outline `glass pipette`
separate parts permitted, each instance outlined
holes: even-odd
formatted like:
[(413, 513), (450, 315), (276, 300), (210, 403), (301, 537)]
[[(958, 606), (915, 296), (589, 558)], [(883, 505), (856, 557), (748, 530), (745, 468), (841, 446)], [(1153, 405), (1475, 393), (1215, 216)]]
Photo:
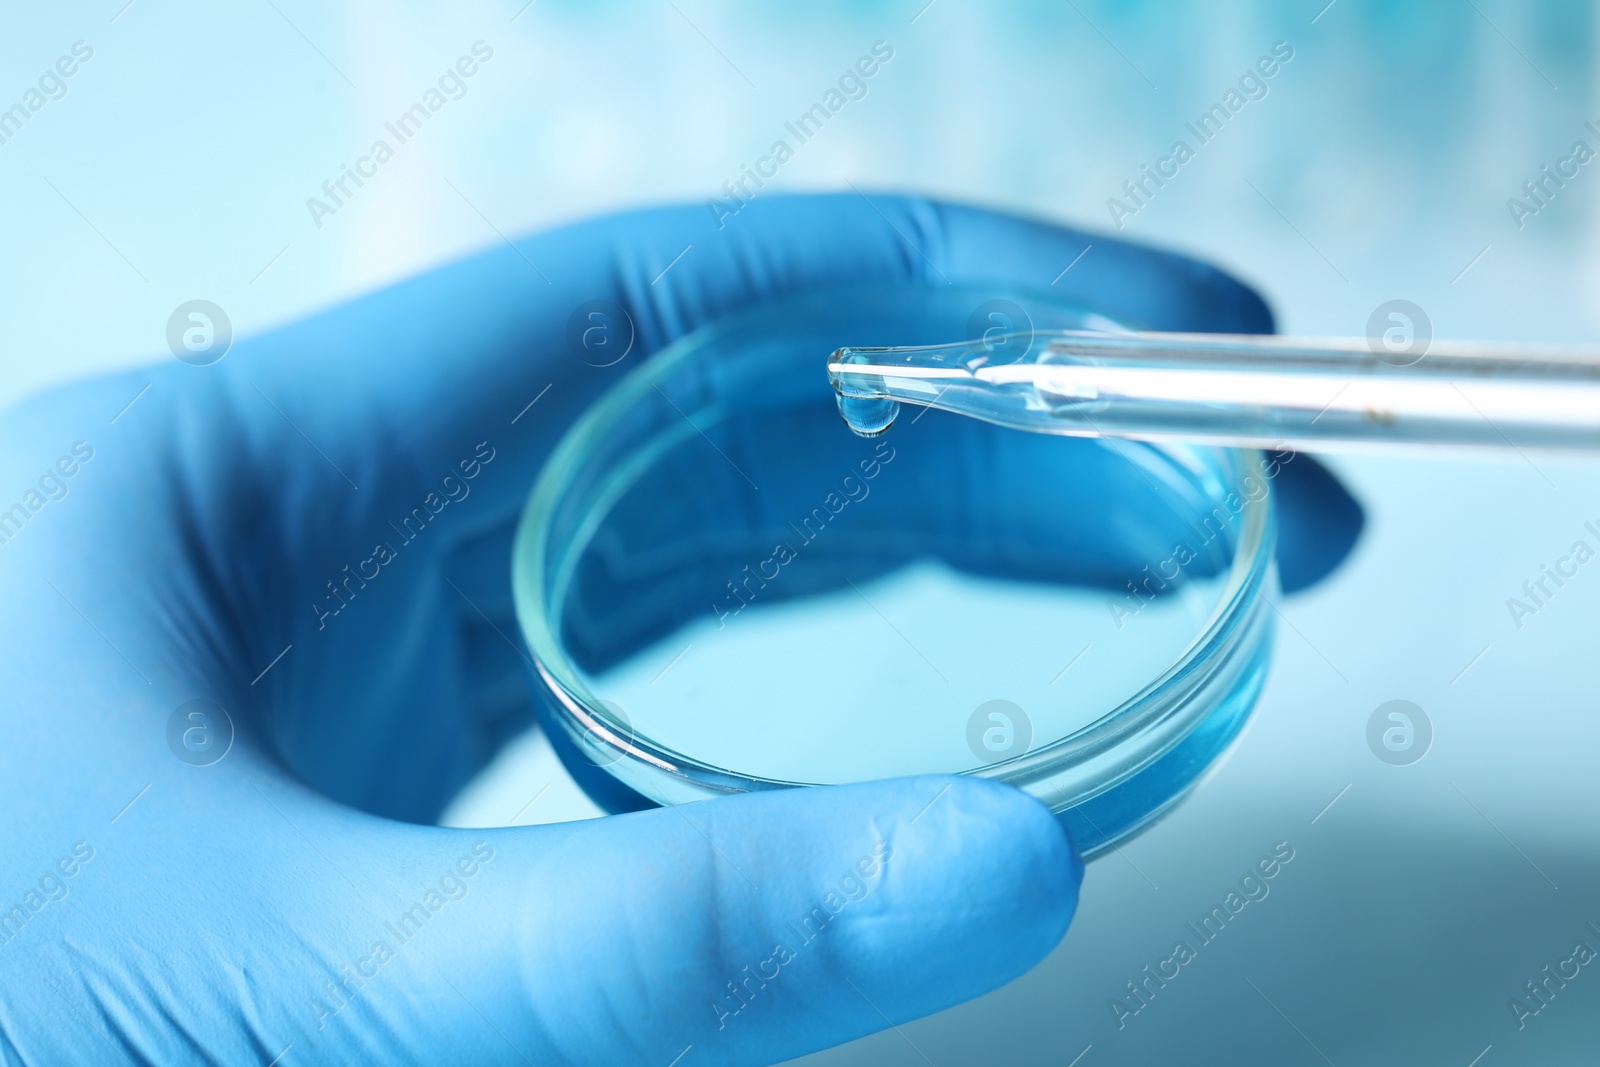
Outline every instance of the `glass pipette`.
[(1600, 351), (1573, 348), (1435, 343), (1423, 359), (1373, 351), (1361, 340), (1244, 335), (1059, 331), (924, 347), (838, 349), (826, 365), (843, 417), (857, 433), (872, 437), (889, 428), (902, 402), (936, 408), (1031, 432), (1079, 436), (1108, 436), (1283, 448), (1323, 444), (1440, 445), (1600, 450)]

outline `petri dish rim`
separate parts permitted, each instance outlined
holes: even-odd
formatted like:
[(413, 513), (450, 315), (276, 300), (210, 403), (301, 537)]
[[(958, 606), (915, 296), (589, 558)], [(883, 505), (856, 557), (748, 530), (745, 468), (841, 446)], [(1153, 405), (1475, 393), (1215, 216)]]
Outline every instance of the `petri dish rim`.
[[(553, 701), (556, 721), (592, 761), (656, 803), (672, 803), (714, 795), (822, 784), (753, 775), (711, 764), (636, 733), (630, 724), (618, 720), (584, 682), (561, 648), (557, 630), (568, 578), (588, 539), (582, 535), (556, 545), (553, 527), (561, 503), (597, 443), (687, 361), (761, 322), (771, 305), (712, 322), (671, 344), (616, 383), (566, 431), (530, 490), (514, 542), (512, 565), (515, 608), (543, 690)], [(1179, 655), (1163, 671), (1092, 722), (1015, 757), (959, 772), (1004, 781), (1026, 789), (1048, 781), (1051, 807), (1059, 813), (1127, 782), (1182, 744), (1210, 715), (1219, 699), (1206, 700), (1206, 692), (1244, 674), (1271, 637), (1264, 592), (1274, 581), (1275, 507), (1268, 480), (1268, 491), (1257, 499), (1244, 498), (1232, 561), (1209, 615)], [(1261, 459), (1255, 450), (1156, 446), (1167, 459), (1224, 486), (1237, 486), (1245, 471)], [(605, 493), (596, 495), (582, 525), (592, 529), (605, 514), (604, 500), (625, 493), (631, 480), (612, 469)], [(658, 441), (629, 455), (635, 478), (663, 442)], [(652, 788), (628, 771), (630, 765), (671, 782), (680, 788)], [(1125, 318), (1114, 320), (1081, 305), (1076, 310), (1113, 328), (1138, 328)], [(1141, 826), (1170, 805), (1204, 776), (1200, 775), (1151, 811)], [(1061, 309), (1059, 297), (1019, 293)]]

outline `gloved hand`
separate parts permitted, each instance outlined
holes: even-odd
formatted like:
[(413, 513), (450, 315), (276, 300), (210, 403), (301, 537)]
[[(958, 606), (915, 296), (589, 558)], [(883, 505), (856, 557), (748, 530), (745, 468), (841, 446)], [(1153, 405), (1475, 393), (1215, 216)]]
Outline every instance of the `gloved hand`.
[[(0, 564), (4, 646), (0, 850), (0, 1054), (26, 1062), (387, 1062), (768, 1063), (834, 1044), (973, 998), (1025, 972), (1059, 941), (1075, 908), (1081, 865), (1056, 820), (1025, 794), (972, 779), (926, 778), (754, 795), (565, 825), (468, 832), (425, 825), (502, 742), (529, 722), (529, 696), (508, 590), (509, 535), (528, 485), (559, 433), (615, 377), (695, 325), (768, 299), (854, 283), (947, 278), (1044, 287), (1091, 239), (1051, 226), (913, 199), (849, 196), (764, 199), (718, 225), (702, 206), (599, 219), (499, 248), (235, 346), (215, 365), (163, 364), (58, 390), (10, 410), (0, 428)], [(1158, 328), (1267, 330), (1271, 319), (1256, 296), (1212, 268), (1095, 236), (1092, 253), (1055, 287)], [(1325, 571), (1350, 545), (1360, 512), (1324, 478), (1295, 507), (1321, 516), (1316, 537), (1288, 536), (1286, 556)], [(568, 342), (575, 311), (596, 299), (622, 306), (636, 331), (630, 356), (607, 369), (580, 358)]]

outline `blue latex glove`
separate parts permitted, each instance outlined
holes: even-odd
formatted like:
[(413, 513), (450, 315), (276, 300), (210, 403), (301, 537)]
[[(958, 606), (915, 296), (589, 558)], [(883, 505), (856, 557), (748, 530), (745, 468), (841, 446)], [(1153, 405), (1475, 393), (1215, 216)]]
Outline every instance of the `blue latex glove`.
[[(1059, 941), (1075, 908), (1081, 865), (1055, 819), (1025, 794), (971, 779), (927, 778), (747, 796), (568, 825), (463, 832), (424, 824), (530, 715), (507, 582), (510, 529), (541, 459), (584, 404), (648, 353), (704, 321), (777, 297), (860, 281), (964, 279), (1045, 288), (1088, 238), (1006, 216), (907, 199), (850, 196), (762, 200), (718, 228), (702, 206), (591, 221), (494, 250), (250, 341), (203, 369), (176, 362), (58, 390), (9, 411), (0, 424), (0, 509), (17, 502), (0, 546), (5, 700), (0, 836), (0, 1054), (28, 1062), (389, 1062), (770, 1063), (966, 1001), (1027, 971)], [(1266, 330), (1271, 318), (1256, 296), (1208, 267), (1094, 237), (1095, 249), (1055, 289), (1160, 328)], [(568, 320), (592, 299), (624, 306), (638, 334), (630, 357), (604, 370), (574, 356)], [(1337, 560), (1359, 525), (1359, 513), (1331, 481), (1298, 507), (1324, 518), (1289, 558)], [(397, 527), (419, 507), (431, 515), (410, 540)], [(360, 591), (333, 615), (328, 582)], [(399, 545), (395, 558), (371, 562), (378, 542)]]

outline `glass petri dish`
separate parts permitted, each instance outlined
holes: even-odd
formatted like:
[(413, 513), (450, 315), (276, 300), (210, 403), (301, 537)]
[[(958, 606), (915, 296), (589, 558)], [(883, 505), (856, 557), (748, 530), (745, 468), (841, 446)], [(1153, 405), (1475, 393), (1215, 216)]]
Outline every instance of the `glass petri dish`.
[(629, 373), (569, 430), (532, 488), (514, 544), (513, 581), (519, 622), (534, 658), (539, 718), (575, 779), (603, 807), (614, 812), (747, 791), (952, 772), (999, 779), (1032, 793), (1055, 811), (1088, 857), (1145, 828), (1193, 787), (1240, 733), (1264, 683), (1271, 645), (1275, 515), (1266, 460), (1255, 451), (1025, 434), (938, 411), (906, 412), (884, 436), (863, 440), (844, 425), (822, 368), (838, 345), (919, 344), (1002, 333), (995, 360), (1019, 356), (1031, 329), (1118, 329), (1133, 326), (1034, 294), (955, 286), (851, 290), (777, 304), (698, 330)]

